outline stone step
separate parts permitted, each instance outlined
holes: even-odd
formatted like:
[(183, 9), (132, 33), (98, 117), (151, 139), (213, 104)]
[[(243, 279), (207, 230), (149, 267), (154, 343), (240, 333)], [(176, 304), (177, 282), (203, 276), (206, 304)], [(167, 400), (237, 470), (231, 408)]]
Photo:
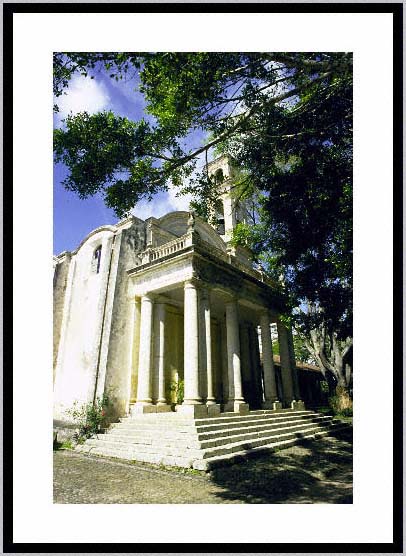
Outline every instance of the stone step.
[(192, 419), (178, 413), (158, 413), (134, 415), (122, 418), (114, 425), (127, 424), (131, 425), (136, 424), (140, 424), (144, 425), (148, 424), (161, 426), (163, 423), (168, 424), (181, 424), (187, 427), (192, 426), (200, 426), (236, 422), (247, 422), (251, 420), (259, 420), (274, 417), (283, 418), (294, 415), (302, 415), (309, 414), (314, 412), (306, 410), (296, 410), (287, 409), (278, 411), (270, 410), (259, 410), (253, 411), (246, 415), (241, 415), (231, 412), (223, 413), (218, 417), (210, 417), (199, 419)]
[[(318, 438), (330, 434), (331, 430), (322, 430), (318, 429), (305, 431), (300, 437), (284, 437), (275, 438), (256, 446), (251, 445), (248, 447), (240, 443), (238, 449), (221, 453), (211, 453), (210, 457), (201, 458), (201, 451), (199, 451), (196, 458), (196, 453), (190, 450), (178, 453), (162, 450), (159, 452), (149, 451), (142, 447), (139, 449), (128, 448), (121, 445), (90, 445), (84, 444), (76, 448), (79, 452), (117, 458), (132, 461), (138, 461), (157, 464), (170, 465), (174, 465), (187, 468), (190, 467), (201, 470), (208, 470), (228, 463), (232, 463), (241, 459), (241, 457), (288, 447), (304, 440)], [(338, 431), (349, 427), (347, 424), (341, 424), (333, 427), (334, 431)]]
[(287, 418), (293, 415), (303, 415), (314, 412), (306, 410), (299, 410), (286, 409), (282, 410), (259, 410), (251, 411), (247, 414), (242, 415), (231, 412), (222, 413), (219, 417), (206, 418), (202, 419), (196, 419), (195, 422), (196, 426), (203, 425), (210, 425), (225, 422), (229, 423), (236, 422), (247, 422), (251, 420), (258, 420), (270, 418)]
[(187, 457), (190, 459), (199, 459), (202, 455), (202, 450), (198, 447), (176, 446), (178, 445), (168, 446), (153, 444), (143, 444), (125, 443), (108, 439), (103, 440), (97, 439), (90, 439), (82, 446), (83, 448), (79, 451), (91, 453), (102, 453), (105, 451), (114, 451), (126, 454), (126, 459), (137, 459), (137, 455), (141, 453), (156, 454), (156, 455), (176, 457)]
[(243, 429), (239, 429), (239, 433), (231, 436), (227, 433), (231, 431), (222, 431), (214, 438), (207, 440), (201, 440), (196, 436), (191, 435), (186, 437), (182, 440), (170, 438), (162, 436), (138, 435), (98, 435), (97, 438), (100, 442), (108, 442), (121, 443), (133, 446), (144, 445), (157, 448), (166, 447), (173, 448), (174, 445), (179, 449), (201, 449), (212, 448), (232, 444), (237, 442), (257, 440), (265, 437), (268, 438), (287, 433), (299, 432), (303, 430), (307, 430), (311, 427), (323, 427), (330, 424), (330, 422), (323, 421), (319, 423), (298, 423), (294, 425), (285, 426), (281, 426), (260, 431), (247, 431)]
[(160, 447), (176, 447), (180, 449), (185, 449), (189, 448), (194, 449), (201, 449), (201, 442), (198, 441), (196, 435), (189, 436), (183, 440), (172, 439), (163, 437), (153, 437), (145, 435), (145, 436), (138, 435), (132, 436), (125, 435), (123, 436), (106, 434), (108, 435), (97, 435), (97, 438), (88, 439), (94, 441), (95, 444), (100, 442), (105, 443), (113, 443), (136, 447), (140, 445), (160, 449)]
[(332, 421), (331, 416), (320, 415), (312, 411), (278, 411), (260, 410), (245, 416), (224, 413), (220, 418), (211, 418), (195, 420), (174, 417), (168, 420), (161, 417), (154, 419), (124, 419), (113, 427), (106, 433), (92, 438), (76, 448), (80, 452), (135, 461), (139, 461), (207, 470), (218, 465), (233, 462), (244, 456), (264, 450), (273, 450), (278, 447), (287, 447), (308, 438), (313, 438), (329, 434), (333, 431), (349, 427), (346, 423)]
[(299, 431), (290, 431), (275, 435), (272, 435), (261, 438), (248, 441), (244, 440), (237, 442), (216, 447), (204, 449), (203, 452), (203, 460), (211, 457), (224, 455), (243, 450), (250, 450), (266, 444), (288, 440), (299, 440), (305, 436), (315, 434), (322, 431), (329, 433), (334, 429), (343, 425), (336, 425), (332, 423), (332, 424), (323, 427), (319, 426), (304, 428)]
[[(214, 456), (201, 460), (197, 460), (193, 462), (193, 468), (197, 470), (208, 471), (222, 466), (240, 462), (253, 456), (267, 453), (271, 453), (275, 451), (293, 446), (307, 440), (313, 440), (327, 436), (333, 431), (329, 430), (322, 430), (315, 433), (304, 434), (300, 439), (290, 439), (267, 444), (254, 448), (242, 450), (229, 454)], [(345, 423), (334, 427), (334, 432), (338, 432), (349, 428), (349, 424)]]
[(272, 442), (274, 440), (296, 438), (302, 435), (325, 429), (322, 425), (309, 425), (296, 428), (282, 428), (266, 433), (261, 436), (245, 435), (243, 434), (237, 437), (229, 438), (222, 438), (215, 441), (211, 441), (204, 443), (199, 443), (193, 440), (189, 443), (175, 444), (160, 442), (153, 442), (149, 443), (141, 440), (135, 442), (127, 438), (123, 439), (113, 438), (109, 435), (100, 435), (96, 438), (91, 438), (86, 442), (86, 446), (95, 450), (113, 449), (114, 450), (121, 450), (128, 453), (131, 459), (136, 459), (137, 453), (151, 453), (174, 457), (185, 457), (198, 459), (227, 454), (232, 452), (255, 447)]
[(202, 420), (191, 420), (186, 424), (183, 422), (170, 421), (166, 422), (150, 422), (134, 421), (131, 419), (116, 423), (111, 425), (111, 430), (118, 429), (153, 430), (157, 429), (174, 430), (180, 430), (187, 432), (196, 428), (200, 431), (220, 429), (226, 427), (235, 427), (248, 426), (255, 423), (278, 422), (289, 421), (299, 419), (308, 419), (320, 417), (319, 413), (309, 412), (305, 414), (296, 414), (259, 417), (248, 420), (237, 420), (233, 421), (226, 419), (216, 420), (218, 419), (207, 420), (203, 423), (199, 422)]
[(229, 430), (241, 428), (268, 426), (272, 425), (277, 426), (281, 424), (293, 422), (300, 420), (304, 422), (316, 419), (324, 418), (326, 416), (321, 416), (316, 413), (310, 413), (306, 415), (292, 415), (281, 417), (270, 417), (266, 419), (255, 420), (251, 420), (247, 422), (240, 422), (242, 421), (227, 423), (213, 424), (208, 424), (201, 426), (197, 426), (198, 434), (209, 434), (218, 430), (222, 430), (226, 429)]
[(135, 431), (131, 430), (115, 429), (104, 436), (115, 438), (125, 441), (140, 443), (144, 442), (148, 444), (155, 442), (167, 444), (175, 442), (183, 444), (190, 442), (200, 442), (201, 446), (205, 442), (216, 442), (221, 438), (223, 443), (232, 441), (233, 437), (241, 435), (256, 435), (266, 434), (273, 430), (280, 430), (283, 428), (307, 426), (311, 423), (315, 424), (320, 423), (329, 423), (331, 418), (323, 416), (318, 416), (317, 418), (307, 419), (298, 419), (286, 422), (270, 423), (265, 423), (260, 425), (235, 428), (224, 428), (207, 433), (180, 433), (176, 431), (144, 430)]
[(182, 422), (159, 422), (141, 421), (130, 419), (114, 424), (111, 430), (164, 430), (170, 431), (175, 430), (179, 432), (189, 433), (193, 428), (197, 428), (198, 432), (206, 432), (218, 430), (225, 428), (237, 428), (248, 423), (251, 424), (259, 424), (269, 422), (279, 422), (293, 420), (299, 418), (308, 419), (320, 417), (319, 414), (311, 412), (296, 412), (288, 415), (270, 415), (258, 416), (248, 419), (237, 419), (233, 418), (229, 419), (225, 418), (217, 419), (214, 418), (205, 420), (192, 420), (186, 425)]
[(329, 426), (330, 422), (323, 422), (317, 423), (298, 423), (294, 425), (290, 424), (285, 426), (281, 425), (277, 427), (270, 428), (260, 431), (245, 431), (241, 428), (239, 434), (228, 435), (212, 438), (214, 439), (200, 441), (202, 449), (217, 447), (227, 445), (227, 446), (233, 443), (243, 441), (249, 441), (276, 436), (287, 433), (292, 433), (299, 432), (303, 430), (307, 430), (311, 427), (320, 427)]
[(192, 457), (188, 458), (183, 455), (172, 456), (161, 453), (155, 453), (143, 451), (138, 451), (125, 449), (118, 447), (104, 446), (91, 446), (81, 445), (76, 448), (76, 450), (82, 453), (116, 458), (123, 460), (143, 462), (155, 464), (172, 465), (188, 468), (192, 467), (196, 459)]

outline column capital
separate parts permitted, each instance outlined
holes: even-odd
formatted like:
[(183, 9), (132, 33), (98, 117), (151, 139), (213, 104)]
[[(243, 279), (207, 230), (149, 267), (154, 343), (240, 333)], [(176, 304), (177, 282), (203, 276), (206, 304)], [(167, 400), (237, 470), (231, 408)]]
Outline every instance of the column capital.
[(184, 282), (184, 288), (191, 288), (196, 289), (201, 287), (202, 283), (199, 279), (195, 277), (193, 277), (186, 279)]
[(153, 303), (155, 298), (154, 299), (154, 294), (153, 294), (149, 292), (144, 294), (140, 297), (141, 304), (142, 303), (148, 302)]
[(199, 285), (200, 294), (202, 299), (207, 300), (210, 298), (211, 288), (207, 283), (203, 282), (202, 281)]
[(229, 293), (230, 297), (230, 298), (225, 301), (226, 308), (227, 306), (238, 305), (238, 297), (234, 294)]

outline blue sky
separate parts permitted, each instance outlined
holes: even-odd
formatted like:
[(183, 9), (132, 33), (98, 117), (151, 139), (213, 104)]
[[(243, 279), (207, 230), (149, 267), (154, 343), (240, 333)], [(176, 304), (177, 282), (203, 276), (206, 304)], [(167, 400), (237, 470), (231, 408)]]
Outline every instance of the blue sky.
[[(137, 86), (137, 77), (130, 80), (117, 82), (110, 78), (102, 71), (94, 71), (94, 80), (77, 75), (72, 78), (66, 94), (56, 100), (60, 112), (54, 115), (54, 128), (63, 126), (62, 120), (70, 113), (74, 114), (83, 111), (94, 113), (104, 110), (111, 110), (117, 114), (135, 120), (146, 116), (144, 112), (145, 103), (142, 95), (134, 90)], [(54, 242), (54, 255), (66, 250), (74, 250), (85, 236), (95, 228), (104, 224), (113, 224), (119, 221), (112, 210), (106, 207), (100, 194), (85, 200), (80, 200), (76, 194), (65, 190), (61, 182), (67, 176), (67, 169), (62, 163), (54, 164), (54, 196), (53, 200)], [(174, 188), (168, 191), (157, 194), (151, 202), (141, 201), (133, 210), (133, 214), (143, 219), (153, 216), (158, 217), (171, 211), (188, 209), (190, 198), (186, 196), (177, 197)], [(200, 132), (187, 140), (190, 147), (200, 146), (203, 136)]]

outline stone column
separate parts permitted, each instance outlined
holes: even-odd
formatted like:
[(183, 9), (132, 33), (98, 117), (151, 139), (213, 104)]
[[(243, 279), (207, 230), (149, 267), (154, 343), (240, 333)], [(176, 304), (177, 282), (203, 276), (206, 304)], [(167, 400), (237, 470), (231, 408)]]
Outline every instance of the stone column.
[(152, 350), (152, 327), (153, 305), (153, 298), (148, 294), (141, 297), (141, 314), (140, 337), (139, 363), (138, 372), (137, 402), (132, 410), (136, 413), (145, 413), (156, 412), (156, 406), (152, 404), (152, 383), (151, 378)]
[(155, 395), (157, 399), (157, 412), (171, 411), (171, 407), (167, 404), (165, 394), (165, 362), (164, 358), (165, 342), (165, 303), (158, 303), (155, 305), (154, 320), (154, 375), (155, 379), (154, 382), (157, 388)]
[(232, 411), (244, 413), (249, 412), (249, 405), (244, 401), (242, 389), (241, 368), (238, 313), (237, 302), (234, 300), (227, 303), (226, 304), (227, 349), (228, 359), (228, 373), (229, 385), (233, 383), (233, 391), (229, 390), (229, 398), (226, 407), (226, 411)]
[(252, 402), (255, 396), (254, 391), (255, 390), (252, 379), (251, 372), (250, 350), (249, 343), (249, 332), (248, 323), (244, 322), (240, 326), (240, 339), (241, 361), (241, 369), (242, 383), (245, 400), (250, 404), (250, 407), (252, 407)]
[(231, 390), (233, 391), (233, 386), (232, 389), (229, 385), (228, 368), (227, 343), (227, 339), (226, 324), (223, 320), (220, 327), (221, 339), (220, 349), (221, 347), (221, 357), (222, 381), (221, 379), (222, 387), (222, 401), (223, 409), (225, 409), (228, 399), (230, 391)]
[(207, 399), (207, 386), (208, 388), (207, 379), (207, 359), (206, 336), (205, 310), (207, 303), (205, 288), (198, 288), (198, 327), (199, 349), (199, 393), (204, 403)]
[(301, 398), (300, 390), (299, 386), (298, 373), (296, 365), (292, 329), (290, 326), (287, 331), (290, 361), (292, 373), (293, 395), (294, 399), (292, 403), (292, 409), (304, 409), (304, 403)]
[(254, 384), (255, 392), (255, 400), (257, 405), (262, 406), (263, 401), (263, 396), (262, 379), (260, 359), (259, 352), (259, 346), (257, 329), (252, 323), (249, 327), (249, 346), (252, 375), (252, 379)]
[(212, 354), (211, 327), (210, 295), (209, 290), (205, 287), (201, 292), (201, 316), (203, 323), (204, 338), (202, 338), (202, 344), (204, 348), (202, 355), (204, 358), (204, 363), (201, 368), (206, 370), (207, 397), (206, 404), (208, 408), (208, 415), (212, 416), (220, 414), (220, 405), (216, 404), (214, 389), (214, 380)]
[(294, 400), (293, 387), (292, 373), (289, 349), (288, 336), (288, 331), (286, 327), (282, 322), (278, 320), (277, 325), (279, 345), (280, 355), (283, 396), (284, 407), (290, 407)]
[(278, 399), (274, 364), (273, 357), (272, 343), (270, 329), (270, 320), (268, 312), (263, 312), (260, 317), (262, 348), (262, 357), (264, 376), (264, 388), (265, 400), (263, 403), (263, 409), (277, 409), (281, 408), (281, 404)]
[(198, 318), (198, 296), (197, 285), (194, 280), (187, 280), (184, 286), (184, 400), (182, 405), (177, 408), (180, 413), (187, 414), (193, 417), (202, 417), (207, 416), (207, 407), (203, 403), (199, 391), (199, 342), (198, 331), (199, 327)]

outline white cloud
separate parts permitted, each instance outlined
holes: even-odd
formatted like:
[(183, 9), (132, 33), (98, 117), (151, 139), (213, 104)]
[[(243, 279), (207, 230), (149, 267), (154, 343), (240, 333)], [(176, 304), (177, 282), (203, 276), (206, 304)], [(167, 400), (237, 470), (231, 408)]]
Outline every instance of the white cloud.
[(60, 96), (56, 101), (59, 108), (58, 115), (60, 119), (65, 118), (70, 112), (75, 113), (86, 111), (91, 114), (96, 113), (107, 107), (111, 100), (107, 90), (104, 84), (95, 80), (78, 75), (73, 77), (66, 92), (68, 94)]
[(132, 214), (143, 220), (152, 216), (158, 218), (172, 211), (189, 211), (189, 204), (192, 198), (191, 195), (182, 195), (178, 197), (176, 195), (178, 189), (170, 186), (167, 192), (159, 193), (152, 201), (142, 200), (136, 205), (132, 211)]
[(189, 210), (189, 204), (192, 199), (192, 195), (189, 194), (181, 195), (177, 197), (176, 194), (179, 190), (171, 186), (168, 191), (169, 202), (173, 208), (171, 209), (174, 210), (181, 211), (185, 211)]

